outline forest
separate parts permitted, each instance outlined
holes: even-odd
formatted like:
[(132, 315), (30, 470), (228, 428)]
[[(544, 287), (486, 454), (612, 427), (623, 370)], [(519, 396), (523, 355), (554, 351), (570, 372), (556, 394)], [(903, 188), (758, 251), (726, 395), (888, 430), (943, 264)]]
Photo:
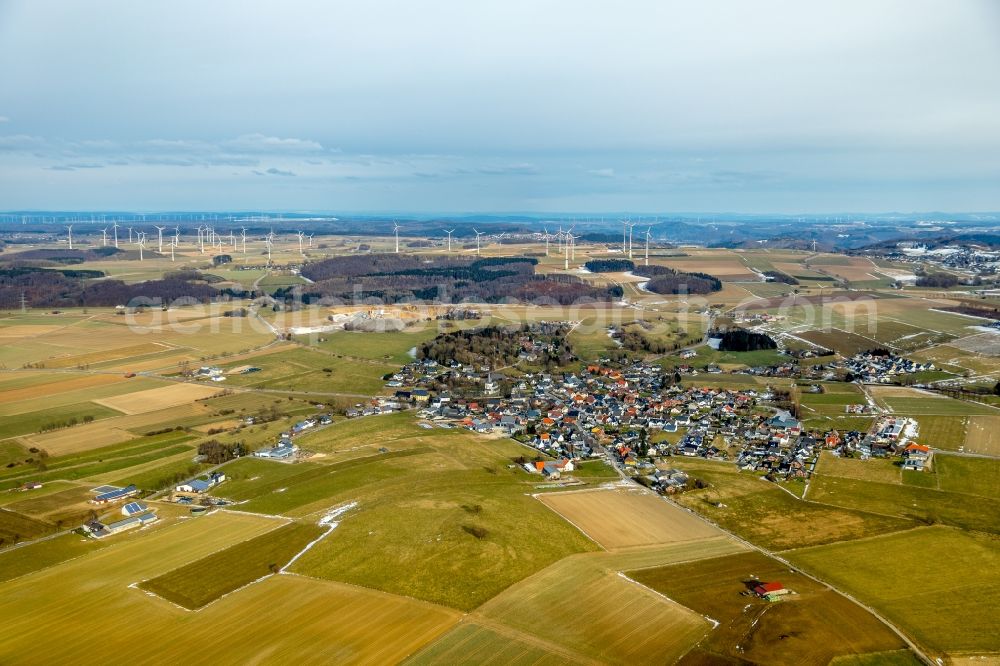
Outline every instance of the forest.
[[(728, 330), (721, 334), (721, 341), (719, 345), (719, 350), (724, 351), (743, 352), (776, 349), (777, 345), (775, 341), (766, 334), (755, 332), (737, 328)], [(719, 334), (710, 334), (710, 337), (715, 337)]]
[(681, 272), (665, 266), (653, 265), (651, 266), (639, 266), (632, 270), (634, 274), (651, 278), (645, 287), (650, 291), (660, 294), (707, 294), (722, 290), (722, 282), (714, 276), (699, 272)]
[(13, 309), (21, 307), (23, 296), (26, 306), (43, 308), (129, 305), (140, 299), (147, 304), (168, 303), (182, 297), (207, 302), (222, 295), (220, 291), (209, 285), (172, 277), (133, 284), (127, 284), (120, 280), (85, 281), (91, 271), (70, 271), (19, 267), (0, 270), (0, 309)]
[(589, 271), (595, 273), (632, 271), (635, 267), (634, 261), (626, 259), (619, 259), (613, 258), (611, 259), (595, 259), (587, 261), (583, 266)]
[[(423, 300), (453, 303), (459, 302), (542, 301), (565, 305), (585, 300), (604, 301), (621, 296), (621, 287), (595, 287), (575, 276), (543, 276), (534, 274), (538, 259), (528, 257), (471, 259), (442, 257), (419, 257), (391, 254), (374, 254), (361, 256), (336, 257), (302, 267), (302, 275), (315, 282), (302, 297), (306, 303), (322, 299), (375, 299), (388, 303)], [(278, 298), (287, 298), (292, 294), (287, 290), (278, 290), (273, 295)]]
[(418, 359), (431, 359), (443, 365), (453, 362), (480, 367), (485, 365), (493, 369), (515, 365), (520, 359), (522, 353), (534, 356), (534, 362), (545, 367), (554, 367), (566, 364), (575, 359), (566, 337), (570, 326), (563, 323), (550, 324), (533, 324), (529, 326), (490, 326), (442, 334), (418, 347), (417, 354)]

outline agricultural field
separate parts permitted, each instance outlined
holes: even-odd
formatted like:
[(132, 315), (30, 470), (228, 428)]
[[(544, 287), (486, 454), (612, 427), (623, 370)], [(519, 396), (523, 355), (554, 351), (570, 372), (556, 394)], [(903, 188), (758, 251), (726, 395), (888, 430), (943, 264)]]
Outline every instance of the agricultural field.
[(989, 417), (942, 416), (920, 416), (916, 418), (918, 425), (918, 438), (921, 443), (936, 449), (955, 450), (962, 450), (969, 435), (970, 425), (970, 420), (976, 418), (992, 418)]
[(994, 536), (965, 532), (942, 526), (934, 526), (867, 539), (793, 551), (785, 554), (795, 565), (832, 583), (883, 614), (933, 654), (953, 656), (1000, 653), (1000, 633), (995, 613), (986, 612), (1000, 592), (1000, 554)]
[(141, 583), (139, 587), (190, 610), (197, 610), (229, 593), (266, 576), (275, 574), (311, 542), (325, 533), (327, 529), (315, 524), (289, 523), (271, 531), (230, 547)]
[[(857, 511), (866, 511), (925, 524), (941, 523), (967, 529), (1000, 533), (1000, 500), (987, 496), (981, 496), (973, 493), (977, 488), (972, 485), (964, 486), (964, 491), (939, 490), (907, 483), (888, 483), (827, 476), (817, 476), (810, 485), (808, 497), (810, 501)], [(904, 477), (926, 475), (930, 473), (906, 471)], [(963, 474), (956, 466), (953, 479)], [(956, 479), (951, 487), (960, 486), (961, 482)], [(985, 465), (982, 472), (989, 471), (991, 465)]]
[(95, 400), (96, 403), (125, 414), (131, 415), (155, 411), (188, 404), (195, 401), (213, 397), (222, 393), (222, 388), (182, 383), (148, 390), (139, 391), (116, 397)]
[[(333, 353), (305, 347), (282, 346), (270, 354), (253, 357), (252, 361), (228, 363), (221, 366), (228, 376), (225, 384), (242, 387), (321, 393), (346, 393), (360, 396), (368, 396), (379, 393), (383, 388), (382, 375), (398, 370), (398, 364), (375, 360), (339, 357)], [(234, 374), (233, 369), (248, 365), (260, 368), (256, 373)]]
[(963, 450), (969, 453), (973, 453), (1000, 456), (1000, 416), (969, 416), (965, 442)]
[(918, 421), (920, 416), (966, 416), (971, 415), (1000, 416), (1000, 410), (982, 404), (945, 397), (925, 390), (901, 387), (888, 387), (874, 386), (869, 389), (875, 400), (893, 413), (917, 417)]
[(680, 271), (692, 272), (690, 271), (703, 272), (717, 277), (722, 281), (734, 282), (747, 281), (756, 282), (761, 281), (760, 276), (748, 267), (740, 255), (728, 250), (718, 250), (714, 249), (697, 250), (687, 250), (688, 256), (668, 257), (658, 262)]
[(883, 483), (902, 483), (902, 468), (893, 461), (886, 459), (873, 458), (866, 460), (839, 457), (828, 451), (823, 451), (816, 469), (816, 474), (822, 476), (830, 476)]
[[(29, 654), (49, 662), (107, 663), (106, 653), (78, 649), (90, 636), (106, 631), (107, 612), (131, 619), (114, 630), (116, 658), (142, 661), (154, 645), (159, 659), (184, 660), (193, 653), (215, 660), (260, 661), (347, 660), (397, 662), (447, 631), (458, 620), (456, 612), (358, 588), (286, 575), (274, 576), (224, 598), (194, 614), (131, 586), (134, 582), (151, 578), (274, 529), (273, 519), (222, 513), (160, 528), (140, 538), (124, 541), (0, 585), (0, 615), (8, 629), (0, 640), (0, 654)], [(374, 623), (379, 627), (379, 641), (372, 641), (364, 631)], [(272, 636), (275, 616), (290, 625)], [(60, 621), (67, 608), (78, 610), (72, 622)], [(247, 636), (270, 636), (267, 641), (247, 640)]]
[[(448, 471), (445, 465), (441, 471), (405, 472), (405, 467), (379, 483), (350, 488), (330, 497), (331, 501), (358, 501), (358, 509), (338, 527), (335, 539), (322, 540), (291, 567), (294, 572), (369, 587), (467, 610), (475, 607), (526, 576), (570, 554), (593, 549), (593, 545), (580, 533), (526, 493), (521, 481), (525, 473), (502, 468)], [(407, 466), (412, 457), (391, 462)], [(370, 556), (371, 551), (382, 553), (378, 559)]]
[(719, 531), (692, 515), (668, 503), (654, 494), (638, 489), (614, 489), (552, 493), (536, 496), (540, 501), (578, 528), (586, 535), (606, 549), (614, 549), (697, 540), (719, 535)]
[[(755, 474), (738, 471), (733, 465), (716, 462), (673, 459), (671, 465), (687, 471), (692, 479), (701, 479), (709, 484), (709, 488), (687, 492), (677, 496), (676, 501), (708, 518), (723, 528), (766, 548), (777, 550), (853, 539), (910, 528), (916, 524), (913, 518), (875, 513), (864, 508), (831, 506), (801, 501)], [(808, 495), (813, 498), (814, 480)]]
[[(434, 311), (411, 311), (405, 331), (380, 334), (318, 331), (285, 339), (270, 326), (324, 325), (350, 307), (254, 308), (248, 317), (226, 317), (235, 302), (117, 314), (111, 308), (0, 315), (0, 623), (0, 655), (29, 654), (39, 662), (107, 663), (107, 651), (92, 649), (94, 638), (116, 646), (113, 661), (188, 660), (258, 663), (667, 663), (912, 664), (914, 658), (897, 634), (852, 600), (800, 572), (813, 573), (877, 609), (935, 656), (953, 660), (1000, 655), (990, 603), (998, 594), (996, 534), (1000, 533), (1000, 465), (995, 458), (950, 455), (942, 451), (1000, 455), (1000, 410), (903, 387), (872, 387), (879, 404), (920, 421), (919, 441), (937, 449), (928, 473), (904, 472), (893, 461), (844, 459), (823, 451), (813, 479), (775, 484), (726, 462), (676, 457), (661, 463), (690, 473), (691, 489), (667, 499), (628, 485), (605, 461), (588, 461), (556, 481), (526, 472), (520, 463), (545, 455), (498, 434), (478, 435), (406, 413), (347, 419), (343, 410), (389, 392), (383, 377), (413, 359), (413, 350), (442, 331), (507, 322), (573, 320), (570, 343), (584, 361), (622, 352), (607, 327), (624, 326), (663, 346), (697, 344), (710, 322), (728, 324), (733, 306), (786, 315), (768, 326), (792, 350), (818, 344), (846, 354), (883, 345), (934, 361), (940, 370), (909, 380), (961, 379), (992, 387), (998, 366), (975, 345), (987, 339), (972, 319), (936, 310), (958, 302), (929, 293), (887, 289), (890, 280), (870, 260), (823, 253), (689, 248), (658, 252), (652, 263), (714, 274), (725, 282), (721, 292), (690, 298), (645, 293), (636, 275), (567, 273), (593, 284), (623, 286), (623, 302), (582, 306), (480, 305), (481, 321), (433, 321)], [(218, 466), (228, 479), (207, 495), (235, 503), (200, 516), (162, 490), (217, 467), (198, 447), (209, 440), (250, 452), (269, 445), (303, 417), (330, 413), (335, 421), (294, 436), (301, 459), (285, 462), (245, 456)], [(807, 428), (866, 429), (872, 418), (844, 415), (844, 405), (866, 402), (857, 385), (828, 382), (815, 394), (799, 379), (701, 373), (683, 378), (681, 386), (796, 387)], [(135, 484), (161, 519), (149, 526), (99, 540), (66, 531), (92, 517), (119, 519), (122, 505), (91, 505), (95, 487)], [(273, 290), (307, 281), (274, 271), (237, 269), (261, 257), (235, 255), (236, 264), (205, 268), (210, 257), (191, 251), (180, 262), (232, 284)], [(691, 363), (732, 369), (787, 361), (778, 351), (718, 352), (700, 344)], [(88, 262), (130, 282), (161, 276), (175, 267), (161, 257), (149, 260)], [(773, 605), (742, 594), (752, 578), (778, 578), (796, 593)], [(388, 250), (393, 238), (327, 239), (311, 260), (364, 243)], [(223, 367), (225, 382), (177, 381), (202, 366)], [(775, 269), (800, 277), (799, 286), (762, 282), (758, 271)], [(675, 354), (632, 352), (671, 369), (681, 362)], [(296, 243), (286, 240), (274, 253), (283, 261), (301, 261)], [(560, 257), (540, 257), (539, 271), (565, 275)], [(333, 509), (351, 504), (334, 529), (318, 523)], [(513, 377), (539, 370), (525, 363), (502, 370)], [(749, 547), (749, 542), (793, 561), (794, 568)], [(582, 253), (599, 259), (616, 255), (599, 245)], [(506, 250), (491, 243), (483, 255), (498, 256)], [(109, 629), (107, 614), (129, 619)]]
[[(865, 654), (904, 649), (906, 645), (894, 632), (861, 607), (808, 577), (790, 570), (788, 566), (755, 551), (630, 572), (629, 577), (719, 623), (688, 657), (693, 664), (714, 659), (736, 659), (769, 664), (828, 664), (835, 656)], [(794, 593), (777, 602), (769, 602), (746, 594), (753, 581), (778, 581)]]
[(430, 665), (448, 666), (463, 663), (528, 666), (558, 666), (562, 664), (586, 664), (592, 661), (548, 641), (502, 626), (481, 624), (474, 621), (464, 621), (447, 634), (404, 662), (407, 666)]

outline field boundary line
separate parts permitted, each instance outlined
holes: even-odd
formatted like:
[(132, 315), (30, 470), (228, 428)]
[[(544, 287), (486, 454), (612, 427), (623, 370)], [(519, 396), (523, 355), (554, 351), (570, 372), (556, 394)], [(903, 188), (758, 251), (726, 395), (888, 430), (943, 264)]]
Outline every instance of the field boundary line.
[[(550, 506), (540, 499), (535, 495), (530, 495), (534, 498), (564, 521), (571, 525), (592, 542), (605, 552), (610, 552), (608, 548), (598, 541), (578, 525), (566, 517), (552, 506)], [(571, 492), (583, 492), (581, 491), (568, 491)]]
[(713, 630), (719, 626), (720, 622), (706, 615), (698, 613), (692, 609), (672, 599), (663, 593), (656, 590), (631, 578), (622, 571), (618, 571), (617, 576), (633, 584), (674, 605), (678, 606), (695, 614), (700, 616), (712, 624)]
[(797, 566), (781, 556), (778, 552), (769, 550), (753, 543), (723, 528), (710, 519), (665, 497), (663, 499), (688, 512), (707, 523), (712, 525), (743, 543), (751, 549), (759, 552), (787, 566), (791, 569), (809, 578), (851, 601), (868, 612), (897, 634), (919, 659), (927, 665), (936, 665), (936, 661), (931, 659), (912, 639), (884, 616), (876, 611), (873, 607), (863, 603), (853, 596)]

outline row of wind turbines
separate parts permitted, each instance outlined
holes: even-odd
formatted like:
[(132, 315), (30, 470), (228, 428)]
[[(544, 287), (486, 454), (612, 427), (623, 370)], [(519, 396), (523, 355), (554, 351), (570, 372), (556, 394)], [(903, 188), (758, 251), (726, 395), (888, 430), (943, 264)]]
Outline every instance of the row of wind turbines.
[[(201, 254), (206, 254), (206, 247), (221, 253), (230, 245), (234, 252), (241, 249), (244, 256), (247, 252), (247, 227), (241, 227), (239, 239), (233, 230), (229, 230), (228, 234), (220, 233), (213, 227), (198, 225), (196, 229), (197, 234), (192, 244), (198, 248)], [(148, 240), (148, 232), (132, 227), (125, 227), (128, 231), (128, 243), (139, 250), (139, 260), (143, 262)], [(118, 230), (123, 227), (114, 221), (111, 226), (100, 229), (102, 236), (102, 247), (109, 247), (109, 229), (111, 230), (110, 244), (117, 248), (126, 241), (119, 239)], [(171, 262), (176, 260), (176, 250), (181, 244), (181, 235), (179, 227), (175, 225), (173, 236), (168, 235), (166, 244), (170, 251)], [(296, 231), (299, 252), (304, 258), (306, 247), (312, 248), (314, 234), (307, 234), (303, 231)], [(277, 237), (272, 229), (263, 238), (267, 253), (268, 264), (271, 264), (272, 248)], [(157, 232), (157, 252), (164, 255), (164, 231), (170, 227), (153, 225)], [(73, 225), (66, 225), (68, 247), (73, 250)]]
[[(544, 233), (540, 235), (545, 244), (545, 256), (551, 256), (550, 249), (551, 241), (555, 240), (557, 244), (556, 254), (564, 254), (564, 269), (568, 271), (570, 262), (575, 260), (575, 252), (576, 242), (581, 236), (573, 234), (574, 225), (564, 231), (560, 225), (556, 233), (550, 233), (547, 227), (543, 227)], [(630, 259), (634, 259), (634, 229), (639, 223), (628, 220), (622, 220), (623, 226), (623, 239), (622, 252)], [(649, 266), (649, 247), (652, 236), (651, 230), (653, 225), (648, 225), (645, 235), (645, 244), (644, 261), (645, 265)], [(481, 256), (481, 239), (486, 233), (473, 228), (476, 238), (476, 255)], [(451, 254), (453, 235), (456, 229), (441, 229), (447, 236), (447, 251)], [(400, 225), (394, 222), (393, 229), (395, 240), (395, 253), (400, 253), (399, 236)], [(505, 233), (500, 233), (497, 237), (498, 244), (502, 242)]]
[[(247, 227), (241, 227), (239, 239), (232, 228), (227, 234), (218, 232), (212, 225), (197, 225), (194, 243), (202, 254), (206, 254), (206, 247), (215, 249), (221, 253), (230, 245), (233, 251), (241, 250), (243, 254), (247, 254)], [(551, 242), (556, 241), (556, 256), (562, 253), (564, 260), (564, 269), (569, 270), (570, 261), (575, 261), (576, 241), (582, 236), (573, 234), (574, 225), (563, 231), (561, 224), (556, 233), (550, 233), (547, 227), (543, 227), (544, 232), (540, 235), (545, 244), (545, 256), (551, 256)], [(622, 254), (634, 259), (634, 229), (638, 223), (622, 219), (623, 227)], [(138, 248), (140, 262), (144, 259), (148, 236), (147, 232), (127, 226), (129, 236), (128, 243)], [(103, 247), (109, 247), (109, 228), (111, 231), (111, 242), (116, 249), (120, 247), (118, 231), (121, 225), (114, 221), (111, 226), (101, 229)], [(304, 257), (306, 248), (312, 248), (314, 234), (307, 234), (302, 230), (295, 232), (299, 254)], [(175, 261), (175, 252), (181, 241), (180, 228), (175, 226), (173, 235), (168, 237), (167, 242), (170, 252), (171, 261)], [(272, 228), (263, 238), (269, 264), (271, 263), (273, 246), (277, 237)], [(159, 254), (164, 254), (164, 232), (170, 227), (153, 225), (157, 232), (157, 249)], [(645, 232), (645, 266), (649, 264), (649, 245), (652, 237), (650, 224)], [(488, 234), (473, 227), (476, 239), (476, 255), (481, 257), (482, 237)], [(400, 253), (399, 223), (393, 222), (395, 253)], [(447, 251), (452, 252), (453, 233), (458, 229), (442, 229), (447, 236)], [(73, 248), (72, 224), (66, 225), (69, 250)], [(502, 232), (495, 237), (500, 245), (506, 234)]]

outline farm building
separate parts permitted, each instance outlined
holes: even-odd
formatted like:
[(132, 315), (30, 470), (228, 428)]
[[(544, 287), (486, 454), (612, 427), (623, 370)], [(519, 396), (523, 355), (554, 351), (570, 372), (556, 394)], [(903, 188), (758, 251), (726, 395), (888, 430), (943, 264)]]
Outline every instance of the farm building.
[(779, 582), (773, 581), (771, 582), (762, 582), (753, 588), (753, 592), (759, 597), (770, 601), (774, 601), (790, 592)]
[(224, 474), (218, 472), (214, 472), (206, 479), (193, 479), (176, 487), (176, 492), (183, 492), (202, 493), (206, 492), (226, 479)]
[(120, 488), (100, 493), (90, 501), (95, 504), (105, 504), (120, 500), (134, 495), (138, 493), (138, 489), (135, 485), (131, 484), (123, 488)]
[(145, 525), (153, 522), (158, 519), (155, 513), (151, 512), (128, 517), (122, 520), (104, 525), (102, 530), (99, 530), (93, 534), (99, 537), (107, 536)]
[(127, 517), (141, 514), (148, 511), (148, 507), (144, 502), (138, 501), (126, 503), (122, 508), (121, 513)]
[(287, 440), (281, 440), (279, 444), (271, 448), (259, 450), (254, 453), (254, 457), (274, 459), (286, 459), (291, 457), (298, 451), (298, 447)]

